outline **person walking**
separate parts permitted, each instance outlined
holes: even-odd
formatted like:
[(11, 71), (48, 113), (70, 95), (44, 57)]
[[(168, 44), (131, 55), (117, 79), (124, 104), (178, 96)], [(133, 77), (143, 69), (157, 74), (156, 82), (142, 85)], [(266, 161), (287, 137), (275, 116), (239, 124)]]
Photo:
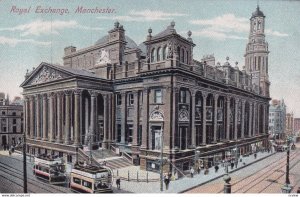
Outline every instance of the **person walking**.
[(231, 163), (231, 169), (235, 168), (234, 167), (234, 163), (232, 161)]
[(219, 168), (217, 164), (215, 167), (215, 172), (217, 173)]
[(193, 166), (190, 170), (191, 178), (193, 178), (194, 172)]
[(201, 167), (199, 166), (198, 165), (197, 170), (197, 171), (199, 175), (201, 171)]
[(120, 177), (117, 177), (116, 182), (117, 187), (120, 191)]
[(164, 180), (166, 188), (167, 191), (169, 187), (170, 180), (168, 175), (164, 175)]

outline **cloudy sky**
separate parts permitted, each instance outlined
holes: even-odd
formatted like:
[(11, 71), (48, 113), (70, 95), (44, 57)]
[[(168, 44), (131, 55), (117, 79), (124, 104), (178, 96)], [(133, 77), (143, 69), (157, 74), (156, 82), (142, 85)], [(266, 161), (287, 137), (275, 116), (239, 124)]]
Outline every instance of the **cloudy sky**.
[[(113, 24), (117, 19), (124, 27), (127, 35), (139, 44), (146, 39), (148, 27), (152, 28), (154, 34), (158, 33), (168, 26), (173, 19), (176, 23), (175, 29), (186, 38), (188, 30), (192, 30), (192, 38), (196, 46), (194, 50), (194, 58), (200, 60), (205, 54), (214, 54), (217, 60), (223, 63), (228, 55), (232, 64), (238, 60), (240, 68), (244, 65), (244, 54), (249, 32), (249, 19), (256, 8), (258, 1), (218, 0), (191, 0), (187, 1), (171, 0), (126, 0), (113, 0), (105, 1), (87, 0), (83, 1), (71, 0), (54, 0), (50, 1), (34, 0), (23, 1), (19, 0), (0, 0), (0, 92), (9, 93), (10, 97), (21, 95), (22, 89), (18, 87), (22, 82), (27, 69), (38, 66), (41, 61), (51, 62), (62, 64), (63, 48), (70, 45), (80, 48), (92, 45), (108, 31), (113, 28)], [(271, 97), (279, 99), (284, 98), (289, 110), (294, 112), (296, 116), (300, 118), (300, 45), (300, 1), (267, 1), (259, 0), (259, 6), (266, 16), (266, 39), (269, 44), (269, 73), (271, 84)], [(78, 7), (108, 9), (113, 13), (84, 14), (75, 12)], [(56, 14), (41, 13), (50, 7), (56, 9), (68, 9), (68, 13)], [(24, 9), (30, 9), (29, 13), (23, 13)]]

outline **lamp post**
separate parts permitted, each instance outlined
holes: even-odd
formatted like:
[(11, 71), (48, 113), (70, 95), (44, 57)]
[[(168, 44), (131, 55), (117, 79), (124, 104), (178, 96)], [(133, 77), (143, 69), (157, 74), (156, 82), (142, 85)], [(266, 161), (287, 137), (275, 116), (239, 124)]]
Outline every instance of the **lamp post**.
[(287, 139), (287, 157), (286, 172), (286, 178), (285, 183), (282, 187), (281, 190), (282, 188), (282, 193), (290, 193), (292, 189), (291, 185), (290, 187), (289, 172), (289, 163), (290, 147), (290, 143), (291, 139), (289, 136)]
[(23, 138), (24, 142), (23, 140), (23, 192), (26, 193), (27, 193), (27, 170), (26, 155), (26, 132), (24, 132), (23, 135), (24, 135)]
[(231, 177), (229, 176), (228, 167), (229, 163), (226, 159), (225, 163), (226, 161), (225, 166), (226, 164), (225, 169), (225, 174), (223, 178), (224, 182), (225, 180), (224, 187), (224, 193), (231, 193), (231, 185), (230, 180), (231, 182)]

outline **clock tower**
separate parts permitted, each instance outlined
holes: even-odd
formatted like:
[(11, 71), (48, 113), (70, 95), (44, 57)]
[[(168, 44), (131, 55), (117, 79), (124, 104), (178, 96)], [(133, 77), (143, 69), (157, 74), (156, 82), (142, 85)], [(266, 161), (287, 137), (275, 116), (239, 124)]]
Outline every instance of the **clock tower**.
[(250, 20), (250, 29), (249, 40), (246, 48), (246, 52), (244, 56), (245, 58), (245, 62), (246, 72), (250, 73), (252, 77), (252, 84), (254, 92), (263, 96), (269, 97), (269, 88), (270, 84), (268, 74), (268, 56), (269, 52), (268, 48), (268, 44), (265, 40), (265, 32), (264, 34), (265, 26), (265, 16), (258, 5), (256, 11), (252, 13)]

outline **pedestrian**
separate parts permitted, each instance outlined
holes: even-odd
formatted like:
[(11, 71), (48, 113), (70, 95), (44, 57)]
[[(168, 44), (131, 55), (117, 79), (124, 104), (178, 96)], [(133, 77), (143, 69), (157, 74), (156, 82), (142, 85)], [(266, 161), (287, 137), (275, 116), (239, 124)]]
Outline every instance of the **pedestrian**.
[(215, 172), (217, 173), (219, 168), (217, 164), (215, 167)]
[(255, 152), (254, 154), (254, 158), (256, 159), (257, 158), (257, 154)]
[(191, 178), (193, 178), (194, 172), (193, 166), (190, 170)]
[(120, 177), (117, 177), (116, 182), (117, 188), (120, 189)]
[(12, 152), (11, 154), (11, 150), (9, 150), (9, 154), (11, 157)]
[(166, 175), (164, 177), (164, 181), (166, 186), (166, 190), (168, 190), (170, 181), (169, 177)]
[(232, 163), (231, 161), (231, 169), (233, 169), (234, 165), (233, 161)]
[(208, 166), (206, 164), (204, 173), (206, 176), (209, 172)]
[(201, 171), (201, 167), (199, 166), (198, 165), (197, 170), (197, 171), (199, 175)]

